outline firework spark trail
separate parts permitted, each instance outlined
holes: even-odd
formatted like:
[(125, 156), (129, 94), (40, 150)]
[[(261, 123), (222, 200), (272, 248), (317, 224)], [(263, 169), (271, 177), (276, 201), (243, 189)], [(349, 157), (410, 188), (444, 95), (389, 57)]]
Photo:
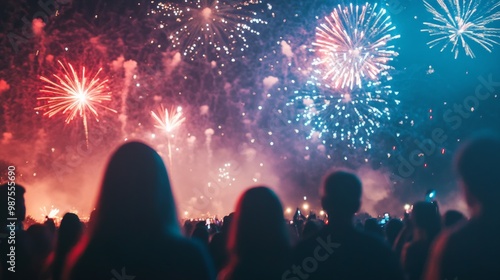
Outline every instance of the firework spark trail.
[[(231, 3), (219, 0), (184, 0), (181, 4), (167, 3), (158, 3), (156, 9), (149, 13), (165, 16), (167, 18), (161, 21), (158, 28), (162, 29), (169, 25), (169, 18), (177, 22), (171, 26), (177, 26), (176, 31), (169, 35), (169, 39), (175, 48), (181, 48), (184, 56), (193, 56), (200, 54), (206, 57), (207, 53), (215, 50), (217, 58), (221, 54), (232, 56), (235, 51), (247, 49), (250, 47), (248, 43), (247, 35), (252, 34), (257, 36), (261, 34), (252, 27), (256, 24), (267, 24), (267, 22), (257, 17), (259, 12), (250, 10), (249, 7), (262, 4), (261, 0), (249, 0), (241, 2)], [(268, 4), (267, 9), (272, 9)]]
[(128, 60), (123, 63), (123, 67), (125, 71), (125, 75), (122, 93), (121, 94), (121, 108), (119, 118), (122, 123), (121, 131), (124, 136), (126, 135), (126, 129), (127, 125), (128, 113), (127, 101), (130, 89), (130, 86), (136, 77), (135, 73), (137, 69), (137, 62), (133, 60)]
[(58, 74), (53, 74), (55, 80), (51, 80), (45, 77), (40, 77), (41, 80), (47, 83), (40, 92), (49, 94), (54, 96), (37, 97), (38, 100), (46, 100), (47, 104), (35, 108), (35, 110), (46, 110), (45, 114), (50, 118), (58, 114), (67, 115), (65, 122), (69, 124), (76, 116), (81, 117), (83, 122), (87, 146), (89, 141), (88, 130), (88, 122), (87, 117), (92, 114), (98, 122), (99, 109), (104, 109), (116, 113), (116, 111), (103, 105), (102, 102), (111, 100), (110, 92), (105, 90), (108, 80), (106, 79), (101, 81), (98, 77), (102, 69), (99, 69), (93, 77), (86, 76), (86, 70), (84, 66), (80, 76), (70, 63), (66, 67), (61, 61), (57, 61), (64, 70), (64, 74), (61, 78)]
[(362, 88), (364, 80), (377, 80), (381, 73), (393, 68), (386, 64), (398, 55), (393, 46), (389, 44), (392, 40), (399, 38), (399, 35), (392, 36), (391, 34), (395, 29), (389, 17), (384, 9), (378, 9), (376, 4), (372, 6), (368, 3), (360, 7), (359, 5), (339, 6), (325, 19), (326, 23), (322, 23), (316, 29), (317, 40), (313, 45), (317, 48), (318, 57), (314, 64), (320, 67), (316, 73), (321, 75), (324, 80), (329, 80), (330, 86), (334, 88), (348, 88), (352, 89), (356, 86)]
[(173, 108), (170, 112), (162, 106), (161, 106), (157, 114), (151, 110), (151, 114), (156, 123), (155, 127), (161, 129), (167, 133), (168, 154), (169, 158), (170, 166), (172, 166), (172, 156), (170, 139), (173, 135), (173, 131), (178, 128), (179, 128), (181, 124), (186, 120), (182, 115), (182, 107), (178, 106), (174, 113), (171, 113), (175, 110)]
[(451, 45), (451, 52), (454, 52), (455, 59), (458, 58), (460, 44), (464, 50), (466, 55), (474, 59), (475, 55), (468, 41), (470, 40), (478, 44), (489, 52), (491, 52), (494, 45), (500, 45), (499, 41), (500, 37), (500, 28), (487, 27), (487, 25), (500, 20), (500, 10), (495, 12), (500, 6), (500, 1), (493, 5), (488, 5), (487, 3), (475, 0), (437, 0), (441, 11), (428, 2), (424, 0), (424, 4), (428, 12), (432, 14), (435, 23), (423, 22), (428, 28), (421, 30), (427, 32), (433, 37), (438, 37), (427, 43), (432, 48), (442, 44), (441, 52)]

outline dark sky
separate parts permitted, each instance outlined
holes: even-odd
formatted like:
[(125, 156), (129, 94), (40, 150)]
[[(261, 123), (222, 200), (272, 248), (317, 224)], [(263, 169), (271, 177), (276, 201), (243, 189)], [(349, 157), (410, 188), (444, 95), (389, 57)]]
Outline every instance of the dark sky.
[[(500, 93), (500, 45), (495, 45), (491, 53), (474, 43), (470, 43), (477, 58), (466, 57), (462, 49), (457, 60), (448, 48), (441, 53), (439, 47), (430, 49), (428, 45), (429, 35), (421, 31), (424, 27), (423, 22), (432, 19), (421, 0), (399, 0), (383, 1), (368, 1), (368, 2), (386, 5), (401, 38), (396, 45), (400, 54), (394, 62), (393, 89), (399, 91), (400, 105), (394, 119), (398, 120), (407, 115), (415, 121), (415, 126), (405, 132), (405, 136), (394, 143), (397, 151), (393, 157), (376, 159), (372, 165), (376, 168), (382, 167), (403, 178), (398, 180), (398, 196), (405, 200), (424, 194), (426, 189), (434, 188), (445, 194), (455, 190), (451, 165), (454, 152), (460, 144), (472, 134), (479, 130), (486, 129), (500, 131), (500, 102), (496, 95)], [(276, 12), (276, 18), (270, 18), (269, 28), (264, 31), (260, 39), (271, 37), (275, 40), (281, 33), (284, 38), (292, 38), (296, 31), (295, 27), (301, 25), (309, 27), (313, 26), (315, 21), (311, 15), (326, 16), (339, 1), (285, 0), (268, 0)], [(96, 14), (111, 11), (120, 14), (128, 14), (135, 19), (143, 20), (148, 0), (138, 7), (137, 2), (124, 0), (110, 1), (101, 0), (83, 1), (74, 0), (68, 14), (75, 12), (81, 13), (89, 20)], [(22, 26), (21, 18), (26, 14), (29, 18), (40, 9), (36, 1), (3, 0), (0, 6), (0, 12), (3, 50), (9, 43), (4, 35), (13, 30), (19, 33)], [(427, 144), (430, 150), (422, 152), (417, 164), (410, 166), (415, 169), (409, 174), (403, 174), (398, 170), (401, 165), (401, 158), (408, 162), (412, 152), (420, 148), (416, 141), (421, 143), (432, 137), (433, 133), (437, 128), (448, 138), (442, 143)], [(457, 107), (465, 104), (473, 104), (478, 100), (473, 112), (457, 113)], [(389, 141), (384, 147), (371, 153), (384, 155), (391, 150), (392, 145)], [(479, 101), (475, 96), (477, 87), (481, 87), (481, 93), (491, 93), (488, 98)], [(5, 71), (9, 66), (9, 61), (5, 56), (0, 67)], [(298, 46), (301, 40), (307, 41), (308, 37), (302, 38), (298, 37), (294, 39)], [(500, 19), (491, 25), (500, 29)], [(289, 25), (281, 24), (284, 18), (293, 23)], [(486, 81), (493, 81), (489, 87), (485, 85)], [(377, 141), (386, 141), (382, 135)], [(297, 194), (309, 191), (300, 189)], [(297, 178), (303, 178), (299, 171)], [(310, 190), (313, 196), (317, 190)]]

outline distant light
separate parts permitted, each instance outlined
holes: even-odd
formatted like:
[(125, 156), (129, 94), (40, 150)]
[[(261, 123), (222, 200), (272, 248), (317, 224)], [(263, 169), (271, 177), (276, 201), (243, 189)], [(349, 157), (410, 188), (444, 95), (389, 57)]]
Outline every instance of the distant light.
[(289, 206), (286, 210), (287, 213), (290, 214), (292, 213), (292, 210)]
[(308, 210), (309, 209), (309, 205), (306, 203), (303, 204), (303, 209), (306, 210)]
[(305, 196), (302, 198), (305, 200), (307, 200), (307, 197)]
[(322, 209), (320, 212), (320, 215), (325, 215), (325, 213)]

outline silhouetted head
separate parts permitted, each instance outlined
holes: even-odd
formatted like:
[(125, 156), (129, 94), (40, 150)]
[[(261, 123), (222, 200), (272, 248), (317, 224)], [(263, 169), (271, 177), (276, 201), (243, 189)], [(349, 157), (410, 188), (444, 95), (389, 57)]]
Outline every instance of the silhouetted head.
[(204, 221), (198, 221), (195, 226), (195, 229), (199, 228), (207, 230), (206, 222)]
[(421, 201), (414, 204), (410, 215), (410, 219), (414, 227), (418, 230), (425, 232), (427, 237), (430, 239), (434, 238), (440, 230), (441, 226), (440, 215), (437, 207), (435, 203)]
[(228, 245), (230, 252), (237, 256), (238, 259), (256, 259), (271, 258), (284, 253), (288, 250), (290, 245), (288, 233), (285, 222), (282, 206), (278, 198), (274, 192), (266, 187), (255, 187), (246, 191), (240, 198), (237, 204), (235, 215), (230, 232), (230, 237)]
[(112, 155), (105, 172), (95, 211), (95, 219), (91, 228), (90, 239), (103, 237), (108, 238), (122, 237), (128, 239), (138, 240), (137, 236), (147, 233), (148, 237), (168, 235), (179, 235), (180, 231), (177, 219), (176, 210), (169, 180), (165, 166), (159, 155), (151, 147), (139, 142), (128, 142), (120, 147)]
[(500, 199), (500, 136), (493, 134), (484, 134), (484, 133), (475, 137), (466, 143), (458, 154), (456, 162), (456, 168), (465, 191), (465, 196), (468, 204), (472, 207), (480, 206), (486, 212), (490, 212), (497, 208), (498, 203)]
[(96, 211), (97, 210), (93, 209), (90, 214), (90, 216), (88, 220), (87, 227), (90, 228), (91, 228), (94, 222), (95, 222)]
[(183, 228), (183, 232), (186, 237), (190, 237), (191, 236), (194, 229), (194, 225), (192, 221), (188, 220), (187, 219), (184, 223)]
[(316, 214), (311, 211), (307, 218), (307, 220), (313, 220), (317, 219), (317, 218)]
[(385, 231), (387, 239), (391, 247), (394, 243), (401, 230), (402, 230), (404, 225), (402, 221), (398, 219), (391, 219), (387, 224), (385, 228)]
[(63, 217), (58, 232), (57, 242), (55, 252), (55, 256), (52, 265), (52, 279), (57, 280), (61, 279), (61, 274), (67, 257), (71, 250), (75, 247), (83, 233), (83, 225), (77, 215), (72, 213), (66, 213)]
[(322, 221), (317, 220), (313, 219), (309, 219), (305, 224), (302, 233), (302, 239), (307, 239), (312, 236), (316, 234), (319, 230), (320, 231), (323, 226), (323, 225)]
[(56, 230), (57, 226), (56, 228), (55, 220), (51, 218), (47, 217), (46, 218), (45, 222), (44, 220), (44, 225), (48, 228), (51, 234), (55, 234)]
[(326, 211), (330, 218), (351, 219), (353, 214), (357, 212), (361, 205), (362, 186), (361, 182), (357, 176), (351, 173), (343, 171), (337, 171), (330, 173), (324, 178), (322, 188), (323, 193), (322, 200), (322, 206)]
[(56, 247), (57, 252), (66, 254), (72, 247), (76, 245), (82, 234), (83, 230), (83, 225), (77, 215), (73, 213), (66, 213), (63, 217), (58, 232), (57, 249)]
[[(17, 222), (21, 222), (25, 220), (26, 212), (25, 202), (24, 198), (25, 188), (17, 183), (14, 186), (11, 182), (12, 187), (7, 183), (0, 186), (0, 201), (2, 201), (2, 209), (0, 209), (0, 224), (2, 227), (0, 230), (4, 230), (3, 229), (7, 222), (7, 218), (17, 218)], [(9, 211), (7, 205), (8, 197), (12, 197), (12, 199), (15, 199), (15, 211)], [(12, 213), (14, 215), (9, 215)]]
[(380, 226), (376, 218), (370, 218), (365, 221), (364, 228), (365, 232), (367, 232), (378, 236), (382, 236), (383, 234), (382, 228)]
[(456, 210), (447, 210), (443, 216), (443, 226), (447, 228), (453, 227), (453, 226), (458, 224), (461, 222), (466, 220), (466, 217), (460, 212)]
[(203, 244), (207, 246), (208, 246), (209, 240), (209, 233), (207, 228), (206, 227), (206, 226), (201, 227), (197, 226), (194, 230), (191, 236), (191, 238), (195, 239), (199, 241)]
[(49, 229), (45, 225), (41, 224), (34, 224), (27, 229), (26, 232), (32, 242), (30, 242), (31, 247), (30, 248), (31, 252), (36, 256), (42, 258), (48, 256), (52, 250), (53, 246), (53, 237)]
[(221, 230), (221, 232), (227, 233), (227, 231), (228, 233), (232, 223), (232, 221), (234, 217), (234, 212), (231, 213), (223, 218), (223, 224)]

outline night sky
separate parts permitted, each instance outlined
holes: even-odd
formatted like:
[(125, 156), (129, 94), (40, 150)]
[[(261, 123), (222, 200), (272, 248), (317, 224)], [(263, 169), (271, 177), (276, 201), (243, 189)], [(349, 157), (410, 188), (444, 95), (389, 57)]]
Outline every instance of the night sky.
[[(16, 164), (27, 174), (38, 172), (37, 179), (24, 175), (27, 185), (52, 175), (52, 169), (45, 167), (62, 158), (50, 154), (48, 149), (65, 150), (82, 139), (81, 124), (64, 125), (63, 118), (47, 118), (32, 108), (42, 105), (36, 98), (42, 85), (39, 75), (49, 75), (58, 68), (47, 62), (41, 54), (53, 56), (79, 66), (102, 67), (108, 77), (113, 95), (112, 108), (120, 109), (124, 76), (111, 70), (111, 63), (120, 56), (137, 62), (137, 81), (141, 86), (127, 88), (128, 122), (120, 132), (121, 124), (116, 115), (104, 114), (101, 120), (115, 125), (118, 129), (105, 136), (108, 144), (94, 150), (102, 152), (113, 148), (125, 137), (141, 139), (154, 128), (149, 117), (149, 111), (157, 105), (159, 96), (166, 102), (182, 105), (188, 120), (181, 133), (204, 140), (208, 126), (216, 130), (211, 143), (216, 155), (233, 154), (236, 162), (249, 146), (268, 161), (273, 172), (279, 179), (278, 187), (290, 204), (299, 203), (305, 195), (314, 201), (318, 199), (317, 187), (324, 172), (331, 167), (344, 167), (361, 170), (368, 168), (387, 175), (391, 182), (391, 195), (380, 202), (376, 209), (383, 211), (385, 204), (391, 207), (423, 198), (425, 191), (432, 188), (437, 190), (439, 199), (445, 200), (457, 190), (452, 164), (453, 155), (460, 144), (477, 131), (485, 129), (500, 131), (500, 100), (500, 45), (495, 45), (490, 53), (474, 42), (470, 43), (476, 57), (470, 59), (461, 48), (457, 60), (449, 48), (441, 52), (440, 47), (428, 48), (429, 34), (421, 31), (432, 18), (420, 0), (366, 1), (386, 8), (401, 38), (394, 43), (399, 54), (391, 64), (393, 68), (391, 85), (401, 103), (391, 108), (391, 119), (370, 137), (372, 149), (349, 148), (335, 140), (327, 140), (332, 146), (322, 153), (305, 136), (309, 133), (303, 125), (287, 124), (276, 112), (292, 115), (302, 108), (286, 106), (297, 91), (304, 90), (304, 83), (309, 77), (297, 69), (310, 67), (312, 52), (301, 52), (301, 48), (310, 49), (315, 39), (315, 26), (341, 2), (337, 1), (268, 0), (259, 5), (259, 17), (267, 21), (267, 25), (255, 25), (261, 36), (248, 36), (250, 48), (242, 54), (218, 58), (208, 53), (209, 59), (182, 57), (181, 66), (170, 72), (164, 69), (165, 58), (176, 52), (165, 34), (156, 29), (158, 19), (147, 14), (154, 5), (147, 1), (72, 1), (61, 6), (56, 16), (51, 15), (44, 28), (44, 37), (23, 38), (24, 17), (31, 20), (36, 13), (42, 10), (36, 1), (3, 0), (0, 6), (0, 79), (8, 82), (9, 88), (0, 92), (0, 134), (4, 134), (0, 150), (0, 165)], [(290, 45), (296, 58), (288, 66), (280, 44), (283, 40)], [(270, 76), (278, 78), (278, 82), (270, 89), (264, 88), (263, 79)], [(197, 112), (202, 105), (209, 105), (210, 113), (207, 117)], [(436, 132), (444, 142), (431, 144), (425, 139), (431, 139)], [(20, 42), (18, 51), (12, 45), (13, 33)], [(187, 151), (180, 161), (189, 166)], [(423, 152), (417, 142), (433, 148)], [(500, 29), (500, 19), (488, 26)], [(417, 164), (407, 163), (413, 153)], [(42, 141), (47, 150), (35, 148)], [(477, 92), (486, 98), (480, 101), (476, 96)], [(492, 5), (490, 1), (483, 1), (481, 5)], [(90, 142), (96, 132), (90, 131)], [(468, 109), (460, 113), (460, 106)], [(167, 76), (158, 75), (167, 71)]]

